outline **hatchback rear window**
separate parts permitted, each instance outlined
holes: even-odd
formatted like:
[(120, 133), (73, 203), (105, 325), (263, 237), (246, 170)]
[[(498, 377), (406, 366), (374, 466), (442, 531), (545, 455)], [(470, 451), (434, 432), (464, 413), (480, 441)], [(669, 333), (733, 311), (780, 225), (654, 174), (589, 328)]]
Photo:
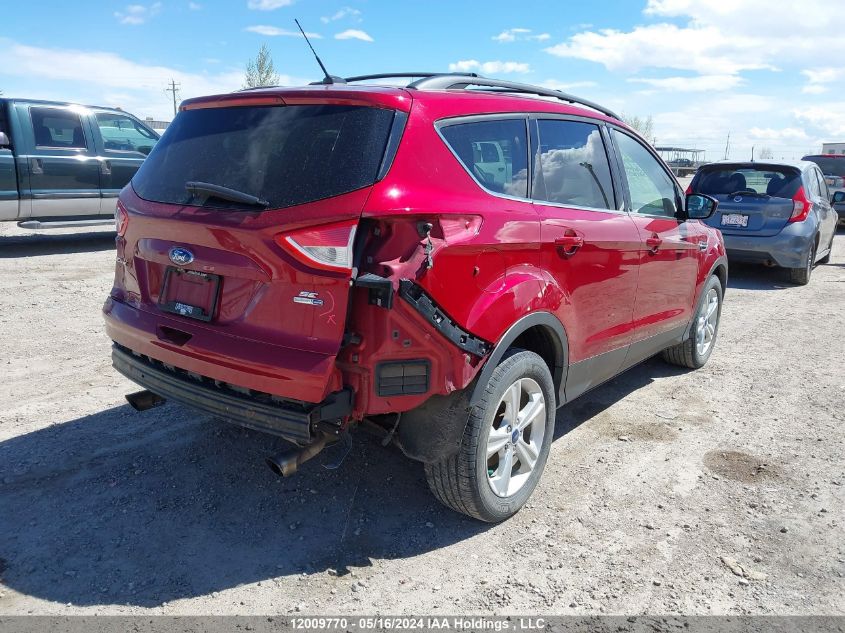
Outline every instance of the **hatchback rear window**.
[(282, 208), (329, 198), (371, 185), (376, 181), (394, 117), (394, 111), (370, 107), (319, 105), (210, 108), (183, 111), (174, 120), (132, 180), (133, 188), (142, 199), (163, 203), (232, 206), (232, 202), (204, 199), (186, 191), (186, 183), (192, 181), (222, 186), (266, 200), (271, 208)]
[(845, 177), (845, 156), (841, 157), (821, 156), (805, 156), (803, 160), (811, 161), (817, 164), (825, 175), (832, 175), (841, 177)]
[(751, 193), (773, 197), (792, 198), (796, 193), (801, 184), (800, 174), (797, 170), (789, 168), (764, 167), (758, 168), (725, 166), (702, 169), (692, 182), (692, 187), (695, 192), (712, 196)]

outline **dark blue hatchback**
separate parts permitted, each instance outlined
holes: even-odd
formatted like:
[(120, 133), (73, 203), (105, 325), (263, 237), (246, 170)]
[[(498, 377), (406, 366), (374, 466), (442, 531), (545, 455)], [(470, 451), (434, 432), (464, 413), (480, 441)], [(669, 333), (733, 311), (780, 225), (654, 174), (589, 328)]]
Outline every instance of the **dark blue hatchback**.
[(710, 195), (719, 201), (717, 212), (705, 222), (722, 231), (728, 256), (732, 259), (780, 266), (789, 269), (792, 282), (806, 285), (816, 262), (826, 263), (829, 258), (838, 218), (830, 203), (830, 196), (823, 174), (813, 162), (794, 163), (720, 162), (702, 166), (696, 174), (690, 186), (692, 192)]

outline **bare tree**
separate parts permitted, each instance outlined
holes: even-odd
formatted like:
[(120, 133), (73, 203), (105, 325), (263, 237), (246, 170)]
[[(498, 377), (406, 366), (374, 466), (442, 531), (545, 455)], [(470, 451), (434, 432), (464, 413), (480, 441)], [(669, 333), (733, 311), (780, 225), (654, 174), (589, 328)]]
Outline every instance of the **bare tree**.
[(646, 117), (640, 117), (635, 115), (631, 116), (622, 113), (621, 118), (627, 125), (636, 131), (649, 142), (653, 142), (654, 138), (654, 126), (653, 117), (650, 115)]
[(270, 51), (266, 44), (262, 44), (256, 58), (248, 62), (246, 66), (245, 79), (243, 87), (248, 88), (271, 86), (277, 85), (280, 79), (279, 75), (276, 73)]
[(764, 146), (760, 148), (759, 155), (760, 160), (766, 160), (773, 159), (774, 155), (772, 150), (769, 146)]

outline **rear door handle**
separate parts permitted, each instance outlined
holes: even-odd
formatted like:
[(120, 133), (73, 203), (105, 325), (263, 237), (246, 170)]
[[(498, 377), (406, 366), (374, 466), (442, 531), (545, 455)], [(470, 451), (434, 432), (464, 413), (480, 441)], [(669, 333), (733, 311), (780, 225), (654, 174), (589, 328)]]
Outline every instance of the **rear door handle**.
[(111, 175), (111, 164), (109, 160), (100, 159), (100, 174), (106, 176)]
[(43, 163), (42, 159), (38, 158), (30, 158), (30, 173), (33, 175), (43, 175)]
[(568, 234), (555, 239), (555, 246), (559, 247), (565, 255), (573, 255), (577, 250), (583, 246), (584, 242), (583, 237), (573, 234)]
[(663, 241), (662, 239), (655, 234), (645, 240), (648, 250), (653, 253), (657, 252)]

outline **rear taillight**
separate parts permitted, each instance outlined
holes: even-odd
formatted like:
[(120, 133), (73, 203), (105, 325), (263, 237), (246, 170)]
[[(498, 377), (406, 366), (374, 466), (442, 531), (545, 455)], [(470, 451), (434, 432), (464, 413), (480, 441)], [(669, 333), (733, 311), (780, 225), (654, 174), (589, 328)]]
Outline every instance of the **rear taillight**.
[(122, 203), (118, 199), (115, 210), (115, 228), (117, 235), (121, 237), (125, 235), (129, 219), (128, 213)]
[(342, 222), (329, 224), (282, 233), (275, 236), (276, 243), (301, 262), (311, 267), (323, 270), (338, 272), (351, 272), (353, 265), (353, 243), (358, 220), (351, 220)]
[(686, 195), (689, 195), (693, 193), (693, 190), (691, 182), (690, 184), (685, 191)]
[(807, 199), (804, 188), (802, 185), (793, 197), (793, 210), (788, 222), (799, 222), (803, 221), (808, 217), (811, 207), (811, 202)]

